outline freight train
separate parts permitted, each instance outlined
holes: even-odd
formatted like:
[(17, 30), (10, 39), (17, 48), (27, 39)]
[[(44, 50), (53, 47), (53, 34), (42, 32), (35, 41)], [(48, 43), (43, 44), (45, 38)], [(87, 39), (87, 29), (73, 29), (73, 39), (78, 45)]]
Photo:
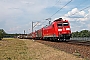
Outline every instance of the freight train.
[(39, 39), (46, 40), (61, 41), (65, 41), (70, 39), (71, 35), (71, 31), (70, 24), (68, 20), (64, 20), (61, 18), (54, 20), (51, 24), (42, 28), (38, 30), (36, 30), (36, 31), (31, 33), (26, 36), (22, 37), (25, 38)]

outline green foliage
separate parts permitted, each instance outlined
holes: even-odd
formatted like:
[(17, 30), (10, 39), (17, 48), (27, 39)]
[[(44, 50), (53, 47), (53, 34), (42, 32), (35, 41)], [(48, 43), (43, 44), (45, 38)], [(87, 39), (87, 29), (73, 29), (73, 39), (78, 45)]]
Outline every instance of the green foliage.
[(0, 41), (3, 37), (3, 34), (0, 30)]
[(0, 29), (0, 41), (6, 33), (5, 32), (3, 29)]
[(88, 30), (83, 30), (79, 32), (78, 31), (74, 32), (72, 32), (72, 37), (90, 37), (90, 31)]

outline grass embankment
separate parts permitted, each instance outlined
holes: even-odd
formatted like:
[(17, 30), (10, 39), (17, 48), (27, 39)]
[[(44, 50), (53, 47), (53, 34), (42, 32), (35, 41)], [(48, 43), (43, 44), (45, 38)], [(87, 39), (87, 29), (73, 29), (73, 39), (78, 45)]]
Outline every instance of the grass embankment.
[(28, 60), (27, 51), (28, 47), (27, 49), (25, 42), (24, 44), (24, 41), (21, 41), (17, 39), (4, 39), (0, 41), (0, 60)]
[(6, 38), (8, 39), (4, 39), (0, 41), (0, 60), (71, 60), (69, 59), (74, 60), (84, 60), (81, 58), (77, 58), (77, 57), (70, 54), (66, 53), (63, 51), (58, 50), (43, 44), (30, 40), (23, 39), (19, 40), (21, 39), (16, 39), (8, 38), (10, 39)]

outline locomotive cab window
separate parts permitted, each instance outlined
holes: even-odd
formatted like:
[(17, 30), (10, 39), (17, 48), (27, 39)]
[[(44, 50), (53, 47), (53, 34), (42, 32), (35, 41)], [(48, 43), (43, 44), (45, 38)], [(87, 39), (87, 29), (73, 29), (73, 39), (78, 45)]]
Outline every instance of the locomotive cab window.
[(57, 26), (62, 26), (62, 23), (58, 23)]
[(68, 22), (63, 22), (63, 26), (68, 26), (69, 25)]
[(69, 25), (68, 22), (64, 22), (63, 23), (59, 23), (56, 25), (60, 27), (61, 26), (68, 26)]

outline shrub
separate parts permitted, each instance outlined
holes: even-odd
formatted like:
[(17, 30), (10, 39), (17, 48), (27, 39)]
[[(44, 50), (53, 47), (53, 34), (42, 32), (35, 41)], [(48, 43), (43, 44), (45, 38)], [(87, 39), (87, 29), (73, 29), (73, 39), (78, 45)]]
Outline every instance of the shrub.
[(3, 36), (3, 32), (1, 30), (0, 32), (0, 40), (2, 40)]

